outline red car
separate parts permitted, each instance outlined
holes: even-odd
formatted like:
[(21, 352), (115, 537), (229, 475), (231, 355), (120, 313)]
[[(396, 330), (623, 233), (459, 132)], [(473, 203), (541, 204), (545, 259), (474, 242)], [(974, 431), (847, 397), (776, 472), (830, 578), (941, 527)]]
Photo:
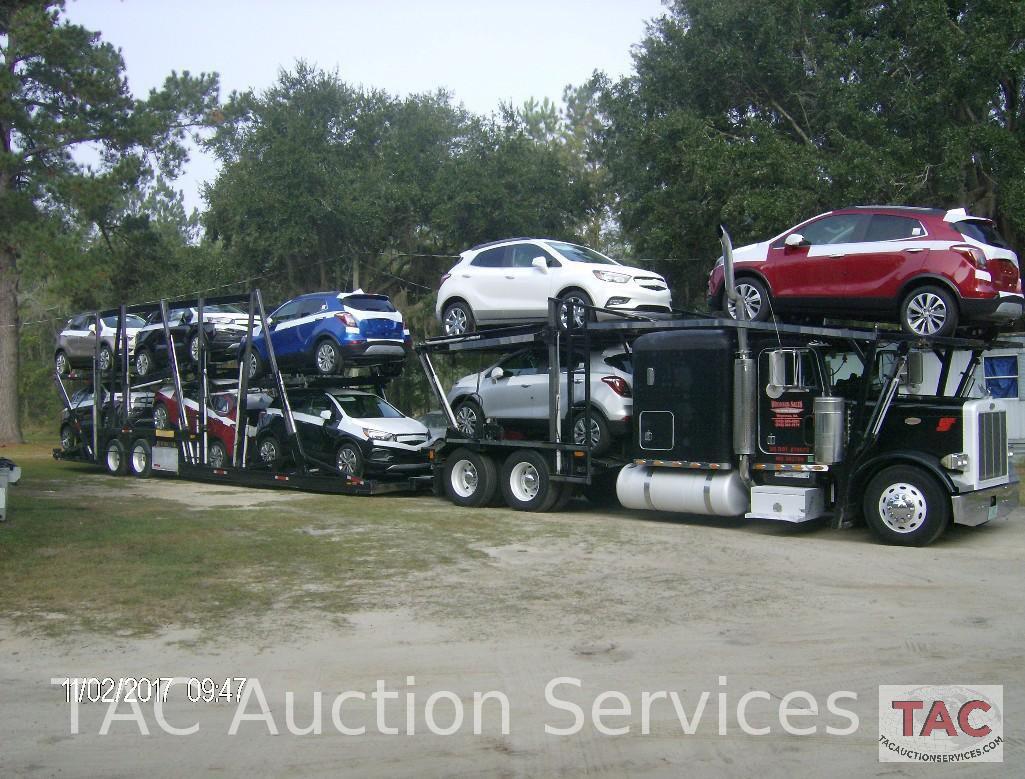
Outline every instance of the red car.
[[(214, 467), (230, 465), (233, 457), (236, 422), (236, 405), (234, 392), (212, 392), (209, 397), (207, 407), (209, 440), (208, 449), (208, 464)], [(173, 386), (165, 386), (154, 394), (153, 413), (154, 426), (158, 429), (171, 429), (179, 427), (178, 404)], [(192, 433), (198, 433), (198, 403), (194, 398), (186, 397), (184, 406), (189, 427)], [(272, 399), (264, 393), (249, 393), (247, 409), (253, 415), (268, 407)], [(251, 419), (251, 425), (255, 423), (255, 419)]]
[[(1023, 316), (1023, 297), (1017, 257), (989, 220), (968, 215), (964, 209), (949, 210), (907, 207), (855, 207), (828, 212), (802, 223), (769, 240), (734, 250), (735, 278), (749, 320), (767, 320), (772, 313), (899, 322), (905, 331), (924, 336), (947, 336), (962, 324), (1004, 324)], [(721, 257), (708, 279), (708, 307), (735, 315), (735, 304), (724, 300), (724, 275)]]

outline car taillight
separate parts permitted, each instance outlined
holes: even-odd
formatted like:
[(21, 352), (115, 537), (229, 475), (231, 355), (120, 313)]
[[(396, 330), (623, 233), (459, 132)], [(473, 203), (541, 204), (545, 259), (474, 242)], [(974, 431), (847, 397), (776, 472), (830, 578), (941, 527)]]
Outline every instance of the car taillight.
[(632, 397), (631, 389), (629, 385), (623, 378), (616, 376), (606, 376), (601, 378), (601, 381), (608, 385), (615, 393), (623, 397)]
[(353, 316), (348, 312), (343, 312), (341, 313), (336, 313), (335, 316), (343, 325), (350, 327), (359, 327)]
[(980, 269), (985, 269), (987, 265), (986, 257), (983, 251), (977, 247), (965, 244), (951, 246), (953, 251), (963, 256), (976, 267)]

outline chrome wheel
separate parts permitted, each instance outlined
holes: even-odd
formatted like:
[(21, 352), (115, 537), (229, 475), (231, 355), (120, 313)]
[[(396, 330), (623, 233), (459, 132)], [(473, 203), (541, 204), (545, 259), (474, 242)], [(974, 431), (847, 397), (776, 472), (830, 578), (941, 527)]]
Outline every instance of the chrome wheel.
[(190, 342), (189, 349), (191, 358), (193, 362), (199, 362), (199, 339), (198, 335), (192, 338)]
[(251, 380), (258, 376), (260, 367), (260, 359), (254, 350), (250, 355), (248, 369), (248, 378)]
[(276, 440), (272, 438), (266, 438), (260, 443), (258, 451), (261, 461), (269, 465), (275, 465), (278, 461), (280, 457), (280, 451)]
[(926, 497), (918, 487), (909, 483), (899, 482), (890, 485), (883, 490), (878, 503), (878, 514), (888, 528), (896, 533), (907, 534), (918, 530), (926, 519), (928, 508)]
[(336, 371), (338, 363), (338, 355), (336, 347), (329, 341), (323, 341), (317, 348), (315, 356), (317, 370), (322, 374), (330, 374)]
[(460, 497), (468, 498), (475, 494), (479, 485), (479, 474), (473, 462), (466, 458), (457, 462), (452, 468), (450, 482), (453, 492)]
[(536, 497), (540, 488), (540, 477), (535, 466), (529, 462), (521, 462), (514, 466), (509, 475), (509, 486), (510, 490), (517, 500), (523, 503), (528, 503)]
[(567, 327), (569, 309), (572, 307), (573, 313), (573, 324), (574, 328), (579, 328), (583, 327), (587, 316), (587, 311), (583, 306), (590, 305), (590, 300), (576, 294), (571, 294), (563, 299), (562, 305), (560, 308), (560, 322), (563, 328)]
[(344, 445), (337, 451), (336, 462), (336, 467), (342, 474), (351, 477), (358, 477), (362, 475), (362, 457), (359, 452), (349, 445)]
[(446, 335), (462, 335), (470, 331), (470, 318), (466, 310), (457, 304), (448, 308), (445, 313), (443, 319), (443, 326)]
[(163, 430), (170, 429), (171, 427), (169, 411), (163, 403), (159, 403), (154, 407), (153, 416), (153, 421), (155, 429)]
[(214, 442), (208, 447), (208, 464), (214, 468), (224, 468), (226, 459), (226, 452), (222, 443)]
[(602, 432), (600, 423), (592, 413), (590, 423), (590, 430), (589, 443), (585, 438), (586, 419), (582, 416), (576, 420), (573, 429), (574, 443), (582, 447), (587, 442), (592, 449), (598, 449), (602, 443)]
[(57, 354), (55, 361), (55, 365), (57, 373), (62, 376), (66, 376), (70, 371), (70, 365), (66, 354), (62, 351)]
[[(145, 449), (142, 445), (136, 445), (132, 451), (132, 464), (134, 472), (138, 474), (143, 472), (146, 468), (148, 464), (148, 455)], [(110, 457), (110, 451), (108, 451), (108, 457)]]
[(137, 353), (135, 360), (135, 367), (137, 375), (141, 377), (148, 375), (152, 369), (152, 361), (149, 352), (145, 350)]
[(107, 462), (106, 464), (108, 472), (115, 473), (121, 468), (121, 450), (120, 446), (112, 446), (114, 445), (108, 447), (106, 455)]
[(99, 358), (99, 366), (101, 371), (107, 371), (111, 368), (113, 359), (111, 351), (108, 348), (104, 347), (100, 349)]
[(475, 408), (469, 404), (465, 404), (456, 409), (455, 416), (458, 430), (465, 436), (469, 438), (473, 438), (478, 437), (478, 433), (480, 426), (480, 419)]
[(912, 297), (908, 302), (906, 310), (906, 323), (910, 330), (916, 334), (924, 336), (931, 336), (941, 331), (949, 316), (949, 310), (946, 302), (939, 296), (931, 292), (924, 292)]
[[(759, 289), (749, 284), (742, 282), (737, 284), (736, 288), (741, 300), (745, 317), (749, 321), (756, 321), (764, 303), (761, 292)], [(737, 307), (734, 300), (727, 298), (727, 309), (729, 314), (733, 319), (737, 319)]]

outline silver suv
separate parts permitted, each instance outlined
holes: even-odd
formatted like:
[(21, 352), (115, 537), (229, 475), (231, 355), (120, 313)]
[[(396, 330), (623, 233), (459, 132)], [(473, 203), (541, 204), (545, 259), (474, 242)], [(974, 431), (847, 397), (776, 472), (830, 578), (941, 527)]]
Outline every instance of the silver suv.
[[(447, 397), (453, 409), (460, 432), (468, 438), (481, 438), (485, 419), (491, 419), (512, 430), (522, 432), (547, 426), (549, 418), (549, 373), (547, 352), (525, 349), (508, 356), (481, 372), (464, 376), (453, 385)], [(609, 450), (613, 438), (626, 434), (632, 412), (632, 356), (618, 347), (591, 354), (590, 362), (590, 442), (592, 454), (599, 455)], [(572, 371), (574, 386), (574, 443), (585, 444), (584, 383), (584, 366), (581, 360)], [(563, 367), (561, 390), (565, 395), (567, 387), (567, 370)]]

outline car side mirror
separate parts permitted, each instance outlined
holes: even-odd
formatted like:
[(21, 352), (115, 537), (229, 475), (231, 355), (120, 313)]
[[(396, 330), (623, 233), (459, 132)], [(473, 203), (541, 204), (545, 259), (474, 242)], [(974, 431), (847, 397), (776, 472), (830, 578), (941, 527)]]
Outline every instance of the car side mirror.
[(332, 412), (327, 409), (321, 411), (319, 415), (321, 419), (326, 420), (330, 420), (332, 416)]
[(91, 323), (90, 325), (89, 323), (87, 330), (91, 333), (95, 333), (96, 331), (96, 327), (95, 323)]
[(501, 367), (496, 367), (490, 372), (489, 377), (493, 380), (499, 380), (504, 377), (505, 373)]
[(785, 246), (793, 248), (799, 247), (805, 244), (804, 236), (798, 233), (792, 233), (785, 238)]
[(532, 259), (532, 266), (542, 271), (547, 273), (548, 267), (547, 257), (539, 256)]

